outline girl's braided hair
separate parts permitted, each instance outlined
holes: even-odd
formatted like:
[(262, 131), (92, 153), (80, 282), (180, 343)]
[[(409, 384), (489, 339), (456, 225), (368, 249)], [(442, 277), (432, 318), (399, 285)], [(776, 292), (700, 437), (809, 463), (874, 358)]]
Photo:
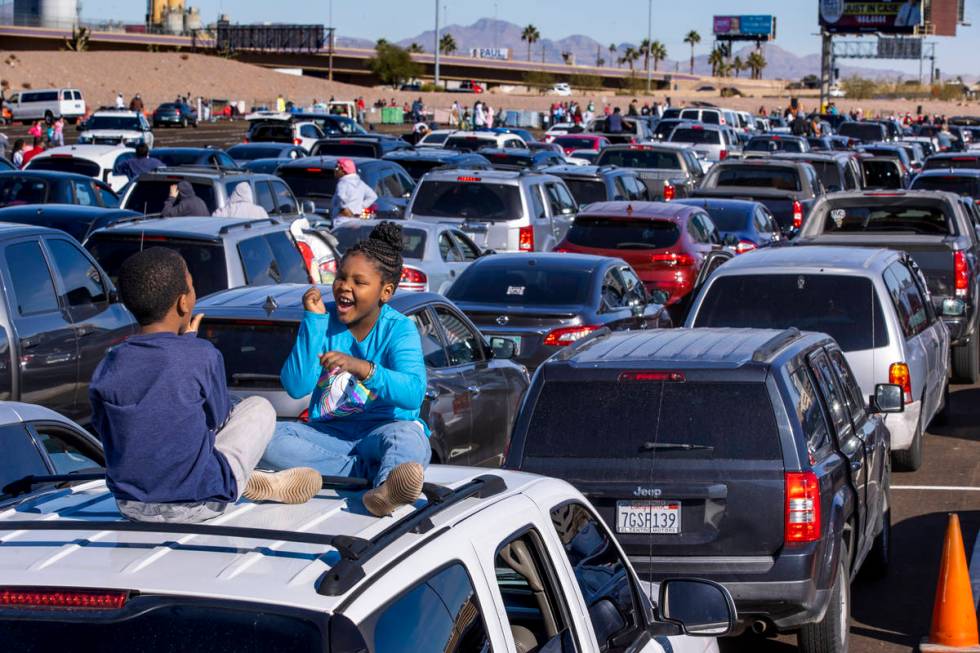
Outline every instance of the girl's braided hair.
[(384, 221), (375, 226), (367, 239), (361, 240), (348, 249), (344, 257), (357, 253), (365, 255), (375, 263), (381, 275), (383, 284), (392, 283), (397, 288), (402, 275), (403, 261), (402, 253), (403, 247), (403, 238), (401, 226), (389, 221)]

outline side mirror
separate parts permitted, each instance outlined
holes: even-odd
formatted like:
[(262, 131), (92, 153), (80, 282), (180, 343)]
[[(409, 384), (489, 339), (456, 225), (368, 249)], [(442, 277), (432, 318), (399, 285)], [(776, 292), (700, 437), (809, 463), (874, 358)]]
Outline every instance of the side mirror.
[(514, 358), (517, 353), (517, 345), (515, 341), (511, 339), (502, 337), (490, 337), (490, 346), (494, 359), (507, 360)]
[(904, 403), (903, 390), (901, 386), (894, 384), (877, 384), (875, 387), (875, 394), (870, 398), (869, 407), (871, 412), (876, 413), (899, 413), (904, 412)]
[(663, 580), (660, 587), (659, 604), (662, 619), (681, 627), (684, 633), (692, 636), (719, 637), (734, 631), (737, 615), (733, 600), (728, 591), (718, 583), (699, 579), (678, 579)]
[(669, 294), (667, 291), (658, 289), (659, 290), (653, 290), (650, 294), (650, 299), (652, 303), (663, 305), (666, 304), (669, 298)]
[(304, 200), (301, 204), (301, 210), (303, 214), (311, 215), (316, 213), (316, 206), (314, 202), (310, 200)]

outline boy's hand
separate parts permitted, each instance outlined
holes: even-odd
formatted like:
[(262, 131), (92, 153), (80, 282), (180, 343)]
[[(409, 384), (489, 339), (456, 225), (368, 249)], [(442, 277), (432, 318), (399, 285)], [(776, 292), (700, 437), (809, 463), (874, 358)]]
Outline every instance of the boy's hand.
[(305, 292), (303, 296), (303, 306), (306, 311), (319, 314), (325, 314), (326, 310), (320, 290), (314, 286)]
[(320, 355), (320, 361), (322, 366), (327, 370), (338, 370), (348, 372), (360, 380), (364, 379), (370, 374), (372, 367), (371, 363), (362, 359), (358, 359), (343, 353), (334, 351), (330, 351)]
[(177, 184), (171, 184), (169, 191), (169, 197), (173, 199), (177, 199), (179, 192)]
[(192, 333), (196, 334), (204, 317), (204, 313), (198, 313), (192, 317), (187, 327), (181, 330), (181, 335)]

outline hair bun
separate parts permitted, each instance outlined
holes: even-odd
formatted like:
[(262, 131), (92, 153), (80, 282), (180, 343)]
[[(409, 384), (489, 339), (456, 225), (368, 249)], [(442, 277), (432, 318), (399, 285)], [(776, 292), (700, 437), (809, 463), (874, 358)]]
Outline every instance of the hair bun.
[(403, 240), (402, 227), (394, 222), (388, 221), (383, 221), (374, 227), (369, 236), (371, 240), (381, 241), (395, 251), (400, 253), (404, 247)]

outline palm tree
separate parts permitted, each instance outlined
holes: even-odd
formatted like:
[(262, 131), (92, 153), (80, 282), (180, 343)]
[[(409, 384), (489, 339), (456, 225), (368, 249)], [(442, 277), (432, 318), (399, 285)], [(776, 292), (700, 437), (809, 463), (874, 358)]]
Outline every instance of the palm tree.
[(651, 52), (651, 41), (646, 38), (642, 40), (638, 49), (638, 53), (644, 57), (644, 71), (649, 72)]
[(626, 63), (629, 67), (631, 76), (634, 72), (634, 63), (640, 59), (640, 52), (631, 46), (630, 46), (625, 49), (623, 56), (620, 59), (620, 63)]
[(610, 53), (610, 61), (617, 61), (616, 56), (618, 48), (616, 44), (610, 44), (608, 50)]
[(691, 30), (682, 41), (691, 45), (690, 68), (690, 74), (694, 74), (694, 46), (701, 42), (701, 35), (695, 30)]
[(746, 63), (751, 72), (752, 78), (755, 79), (762, 79), (762, 72), (766, 66), (767, 63), (761, 51), (755, 49), (748, 57)]
[(725, 58), (722, 49), (715, 47), (708, 56), (708, 62), (711, 66), (713, 76), (722, 76), (722, 74), (726, 65)]
[(528, 46), (528, 51), (527, 60), (530, 61), (532, 44), (540, 39), (540, 33), (536, 27), (532, 24), (528, 24), (523, 30), (521, 36), (521, 40), (527, 42)]
[(599, 57), (596, 61), (596, 67), (599, 68), (603, 67), (606, 62), (604, 58)]
[(421, 45), (416, 42), (412, 42), (407, 49), (409, 53), (419, 54), (424, 53), (424, 49)]
[(747, 68), (740, 56), (736, 56), (732, 63), (732, 69), (734, 70), (736, 78), (738, 78), (741, 72)]
[(666, 46), (658, 40), (655, 40), (650, 46), (650, 56), (653, 60), (654, 64), (654, 71), (658, 70), (659, 62), (667, 58), (667, 53)]
[(457, 49), (457, 45), (452, 35), (447, 32), (440, 38), (439, 47), (441, 53), (447, 55), (453, 54)]

